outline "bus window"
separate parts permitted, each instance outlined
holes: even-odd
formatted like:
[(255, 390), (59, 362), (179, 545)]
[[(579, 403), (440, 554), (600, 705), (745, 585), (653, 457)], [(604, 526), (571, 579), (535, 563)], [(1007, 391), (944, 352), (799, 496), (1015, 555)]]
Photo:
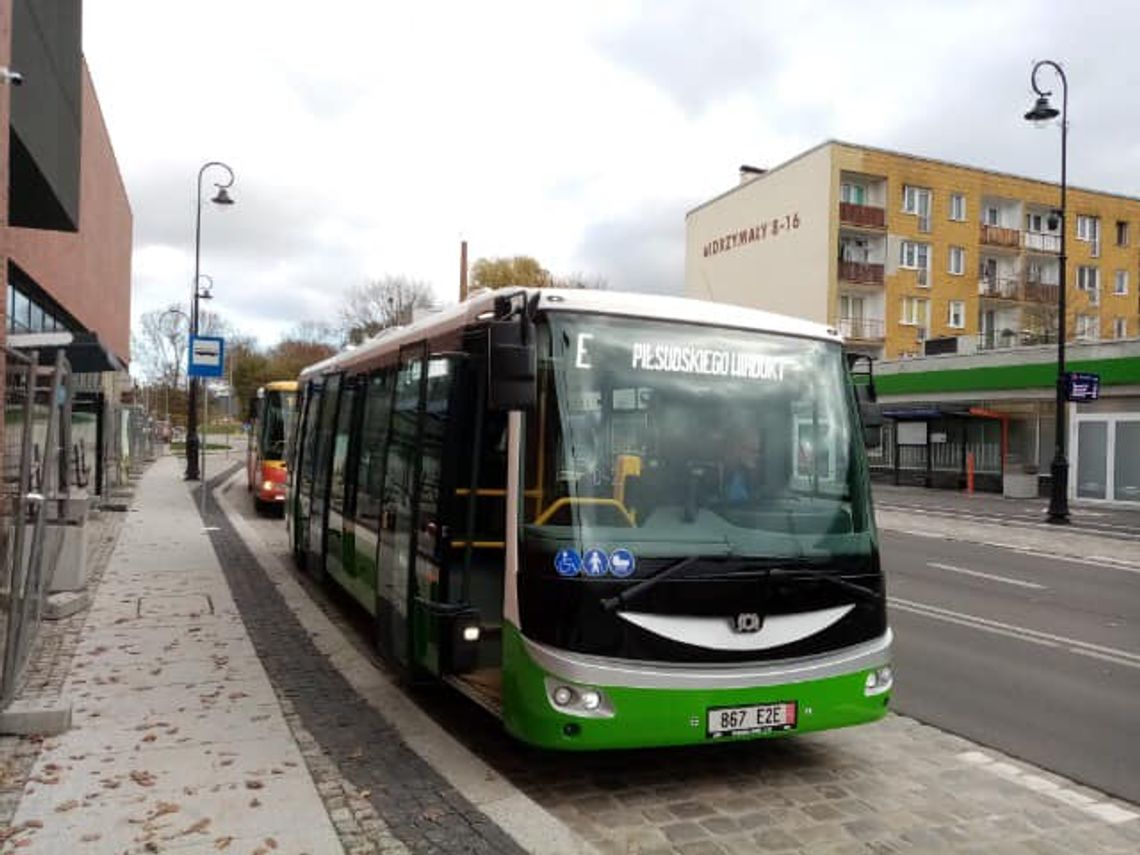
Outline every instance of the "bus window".
[(374, 372), (368, 380), (359, 444), (357, 475), (356, 519), (358, 523), (373, 530), (378, 528), (384, 472), (384, 457), (388, 432), (394, 374), (393, 368)]
[(346, 384), (341, 394), (339, 403), (332, 457), (332, 465), (329, 501), (330, 509), (338, 513), (344, 513), (346, 509), (347, 469), (353, 411), (357, 390), (354, 385)]

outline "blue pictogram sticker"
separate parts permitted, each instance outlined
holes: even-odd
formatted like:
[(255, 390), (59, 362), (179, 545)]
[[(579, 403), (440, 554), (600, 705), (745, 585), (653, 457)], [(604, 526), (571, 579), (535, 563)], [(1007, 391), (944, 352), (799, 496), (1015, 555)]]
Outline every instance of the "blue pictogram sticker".
[(554, 566), (560, 576), (571, 577), (579, 575), (582, 568), (582, 559), (576, 549), (560, 549), (554, 559)]
[(583, 566), (587, 576), (597, 577), (606, 575), (609, 571), (609, 560), (607, 554), (602, 549), (594, 548), (587, 551), (583, 556)]
[(610, 555), (609, 562), (612, 575), (623, 579), (630, 576), (634, 573), (636, 566), (635, 556), (628, 550), (623, 548), (619, 548), (614, 550)]

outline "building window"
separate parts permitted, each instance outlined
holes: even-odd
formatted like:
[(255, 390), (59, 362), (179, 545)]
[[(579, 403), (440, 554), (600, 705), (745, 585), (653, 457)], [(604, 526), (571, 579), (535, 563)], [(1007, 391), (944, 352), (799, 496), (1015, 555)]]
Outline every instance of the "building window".
[(1116, 245), (1120, 247), (1127, 247), (1129, 244), (1129, 224), (1125, 221), (1116, 221)]
[(950, 197), (950, 202), (949, 219), (955, 221), (966, 221), (966, 199), (964, 194), (952, 194)]
[(1098, 288), (1098, 268), (1094, 266), (1085, 266), (1083, 265), (1078, 267), (1077, 286), (1078, 290), (1089, 292), (1095, 292)]
[(904, 185), (903, 192), (903, 212), (911, 214), (915, 214), (924, 217), (929, 215), (930, 209), (931, 191), (927, 189), (908, 185)]
[(948, 326), (952, 328), (964, 328), (965, 324), (965, 301), (951, 300), (948, 305)]
[(1114, 295), (1127, 295), (1128, 291), (1128, 285), (1129, 273), (1125, 270), (1118, 270), (1115, 272), (1114, 291)]
[(1093, 315), (1078, 314), (1076, 317), (1076, 338), (1080, 340), (1093, 341), (1097, 340), (1099, 336), (1098, 320), (1097, 316)]
[(900, 245), (900, 266), (905, 268), (927, 270), (929, 266), (929, 244), (912, 241), (902, 241)]
[(950, 274), (957, 275), (963, 275), (965, 267), (965, 248), (954, 246), (949, 247), (949, 263), (948, 270)]
[(841, 184), (841, 202), (862, 205), (866, 204), (865, 200), (866, 190), (862, 185), (845, 182)]
[(1119, 317), (1114, 320), (1114, 337), (1118, 339), (1127, 338), (1127, 318)]
[(990, 226), (998, 226), (1000, 221), (1000, 209), (996, 206), (988, 206), (984, 208), (983, 219), (984, 224)]
[(926, 298), (904, 297), (900, 322), (905, 325), (916, 326), (926, 326), (929, 312), (929, 302)]
[(1099, 237), (1099, 223), (1096, 217), (1081, 215), (1077, 217), (1077, 232), (1076, 236), (1078, 240), (1090, 242), (1096, 242)]

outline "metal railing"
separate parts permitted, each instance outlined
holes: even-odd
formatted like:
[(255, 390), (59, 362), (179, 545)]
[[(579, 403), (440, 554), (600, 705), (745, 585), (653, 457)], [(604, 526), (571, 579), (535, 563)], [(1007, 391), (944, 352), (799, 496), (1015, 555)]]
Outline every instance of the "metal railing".
[(1043, 330), (1020, 330), (1005, 329), (999, 330), (984, 331), (977, 334), (976, 341), (977, 350), (985, 351), (1050, 344), (1055, 344), (1057, 339), (1055, 331)]
[(1021, 232), (1017, 229), (985, 224), (981, 224), (980, 231), (980, 243), (987, 245), (1017, 249), (1021, 249)]
[(840, 318), (838, 322), (838, 328), (841, 335), (849, 339), (884, 339), (884, 320), (876, 318)]
[(884, 280), (884, 265), (880, 264), (840, 260), (839, 265), (839, 277), (841, 281), (860, 284), (882, 285)]
[(1023, 232), (1022, 236), (1023, 248), (1032, 251), (1052, 253), (1060, 253), (1060, 235), (1032, 232)]
[(40, 368), (36, 351), (26, 354), (5, 347), (5, 407), (3, 475), (0, 492), (0, 642), (3, 646), (0, 679), (0, 707), (6, 706), (15, 696), (37, 634), (45, 598), (59, 552), (50, 555), (44, 539), (50, 501), (60, 497), (67, 482), (67, 468), (59, 449), (66, 440), (65, 418), (70, 406), (65, 379), (71, 374), (62, 350), (57, 351), (54, 368)]
[(840, 201), (839, 206), (840, 222), (861, 227), (882, 229), (886, 227), (885, 212), (883, 208)]

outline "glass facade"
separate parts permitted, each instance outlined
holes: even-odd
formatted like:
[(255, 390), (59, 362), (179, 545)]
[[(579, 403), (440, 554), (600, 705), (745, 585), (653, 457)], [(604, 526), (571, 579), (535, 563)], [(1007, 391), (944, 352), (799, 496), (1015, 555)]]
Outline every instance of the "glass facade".
[(36, 333), (62, 331), (66, 331), (70, 328), (61, 313), (31, 296), (27, 292), (11, 282), (7, 286), (7, 313), (6, 328), (8, 333)]

